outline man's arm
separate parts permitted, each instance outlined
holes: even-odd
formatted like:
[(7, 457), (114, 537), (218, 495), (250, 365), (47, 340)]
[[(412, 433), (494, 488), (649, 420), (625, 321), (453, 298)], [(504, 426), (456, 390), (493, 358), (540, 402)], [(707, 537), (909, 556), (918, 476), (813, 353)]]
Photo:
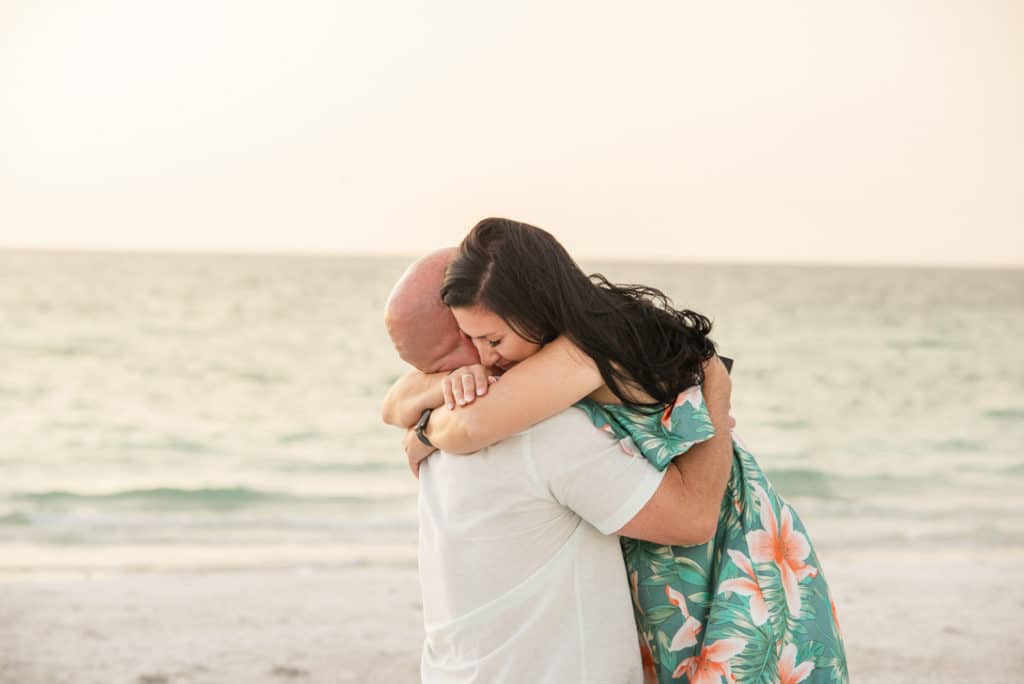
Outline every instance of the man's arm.
[(444, 402), (441, 386), (441, 380), (447, 373), (438, 373), (426, 374), (419, 371), (413, 371), (398, 379), (384, 397), (381, 415), (383, 422), (398, 427), (408, 428), (415, 424), (424, 410), (441, 406)]
[(659, 487), (643, 508), (625, 526), (618, 530), (618, 534), (663, 544), (686, 546), (703, 544), (715, 536), (722, 499), (730, 476), (733, 458), (730, 413), (731, 380), (721, 361), (715, 356), (705, 367), (704, 397), (715, 433), (711, 439), (694, 446), (684, 454), (678, 456), (671, 462)]

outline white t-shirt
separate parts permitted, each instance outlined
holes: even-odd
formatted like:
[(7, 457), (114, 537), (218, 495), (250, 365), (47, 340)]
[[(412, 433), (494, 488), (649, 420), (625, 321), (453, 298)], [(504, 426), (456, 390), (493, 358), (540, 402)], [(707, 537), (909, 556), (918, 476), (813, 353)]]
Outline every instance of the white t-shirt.
[(596, 429), (582, 411), (572, 408), (502, 442), (467, 457), (437, 452), (420, 466), (419, 563), (426, 635), (421, 662), (422, 681), (428, 684), (460, 682), (505, 683), (577, 682), (618, 684), (642, 681), (640, 657), (627, 577), (618, 538), (611, 535), (632, 519), (656, 491), (664, 475), (643, 459), (627, 455), (612, 436)]

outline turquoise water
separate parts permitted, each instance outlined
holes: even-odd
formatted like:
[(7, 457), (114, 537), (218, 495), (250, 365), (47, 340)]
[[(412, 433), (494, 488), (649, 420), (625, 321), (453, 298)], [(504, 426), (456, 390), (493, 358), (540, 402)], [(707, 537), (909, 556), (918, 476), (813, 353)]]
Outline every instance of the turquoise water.
[[(380, 307), (406, 260), (369, 258), (0, 252), (0, 570), (133, 564), (225, 564), (381, 562), (414, 557), (416, 483), (406, 470), (397, 432), (379, 422), (379, 398), (404, 368), (391, 349), (381, 323)], [(616, 281), (648, 283), (715, 319), (715, 337), (723, 352), (736, 358), (733, 405), (740, 435), (805, 520), (819, 548), (1024, 546), (1024, 330), (1024, 271), (609, 264), (588, 264)]]

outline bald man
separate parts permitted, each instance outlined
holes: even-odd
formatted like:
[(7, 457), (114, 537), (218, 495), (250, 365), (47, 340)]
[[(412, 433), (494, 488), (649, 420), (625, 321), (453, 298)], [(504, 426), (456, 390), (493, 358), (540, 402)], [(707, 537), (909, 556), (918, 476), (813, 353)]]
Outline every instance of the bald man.
[(431, 253), (413, 263), (394, 286), (385, 307), (385, 325), (400, 357), (407, 363), (425, 373), (435, 373), (439, 371), (451, 371), (462, 366), (479, 363), (479, 358), (471, 341), (461, 334), (454, 318), (440, 297), (440, 287), (448, 261), (456, 254), (456, 248), (444, 248)]
[[(467, 457), (436, 452), (419, 468), (419, 569), (426, 636), (421, 658), (421, 676), (424, 683), (472, 682), (509, 684), (577, 681), (581, 682), (640, 683), (643, 673), (627, 578), (617, 532), (666, 544), (664, 535), (688, 522), (676, 509), (682, 497), (676, 478), (666, 477), (644, 459), (627, 457), (614, 437), (595, 428), (581, 410), (571, 408), (522, 432)], [(439, 295), (444, 268), (454, 249), (436, 251), (413, 264), (396, 285), (386, 305), (385, 322), (400, 357), (420, 369), (401, 378), (386, 396), (382, 415), (385, 422), (408, 429), (424, 409), (443, 405), (440, 379), (450, 370), (480, 362), (472, 343), (462, 335)], [(710, 379), (704, 388), (710, 411), (728, 411), (728, 389)]]

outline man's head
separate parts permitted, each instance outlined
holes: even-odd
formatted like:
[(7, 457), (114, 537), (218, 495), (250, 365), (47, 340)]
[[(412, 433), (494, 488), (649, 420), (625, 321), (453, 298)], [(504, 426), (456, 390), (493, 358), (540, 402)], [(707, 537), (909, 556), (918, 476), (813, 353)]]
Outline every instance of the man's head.
[(385, 324), (394, 346), (402, 359), (423, 372), (445, 371), (480, 362), (473, 343), (460, 332), (457, 322), (441, 298), (440, 291), (445, 269), (450, 260), (457, 252), (456, 248), (445, 248), (428, 254), (414, 262), (401, 277), (392, 290), (385, 306)]

